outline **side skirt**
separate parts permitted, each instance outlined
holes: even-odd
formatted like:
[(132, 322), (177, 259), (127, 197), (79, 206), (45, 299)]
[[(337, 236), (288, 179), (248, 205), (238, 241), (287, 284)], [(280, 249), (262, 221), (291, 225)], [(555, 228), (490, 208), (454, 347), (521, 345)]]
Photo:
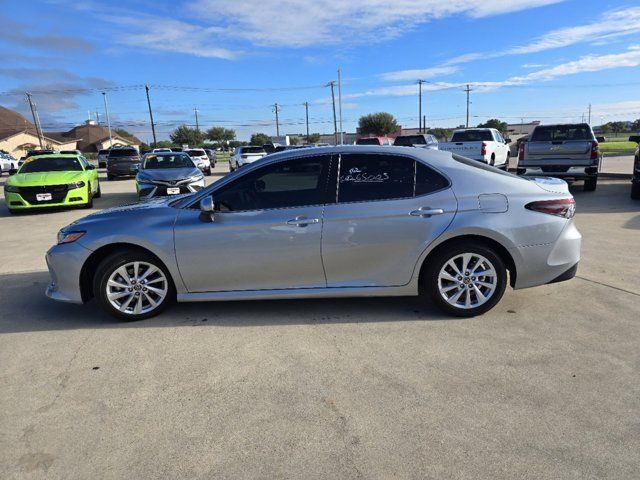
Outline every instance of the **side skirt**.
[(281, 299), (308, 298), (337, 298), (360, 297), (405, 296), (416, 296), (418, 293), (416, 289), (409, 285), (397, 287), (346, 287), (324, 288), (290, 289), (212, 292), (186, 293), (179, 293), (176, 299), (180, 302), (228, 301), (249, 300)]

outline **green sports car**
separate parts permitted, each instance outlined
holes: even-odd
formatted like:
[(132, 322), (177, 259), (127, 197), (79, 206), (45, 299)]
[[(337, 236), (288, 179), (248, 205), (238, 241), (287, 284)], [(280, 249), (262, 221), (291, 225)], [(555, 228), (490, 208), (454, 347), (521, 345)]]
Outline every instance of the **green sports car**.
[(92, 207), (94, 198), (100, 197), (101, 193), (97, 170), (84, 157), (73, 154), (46, 154), (28, 158), (22, 165), (16, 174), (9, 177), (4, 185), (5, 201), (11, 213), (24, 210), (73, 206)]

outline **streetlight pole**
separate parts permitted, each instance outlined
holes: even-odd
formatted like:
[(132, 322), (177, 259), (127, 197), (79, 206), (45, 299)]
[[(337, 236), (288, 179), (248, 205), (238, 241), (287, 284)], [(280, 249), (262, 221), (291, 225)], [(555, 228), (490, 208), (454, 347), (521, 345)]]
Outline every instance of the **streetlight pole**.
[(279, 137), (280, 137), (279, 128), (279, 115), (280, 107), (276, 102), (274, 105), (274, 109), (276, 121), (276, 136)]
[(106, 117), (109, 134), (110, 147), (112, 147), (113, 146), (112, 135), (108, 105), (106, 92), (102, 92), (104, 102), (105, 110)]
[(341, 70), (342, 69), (338, 68), (338, 86), (339, 108), (339, 115), (340, 137), (340, 145), (344, 144), (343, 120), (342, 117), (342, 89)]
[(40, 127), (39, 116), (38, 118), (36, 107), (32, 100), (32, 93), (26, 92), (27, 101), (28, 101), (36, 129), (36, 133), (37, 133), (40, 146), (42, 150), (44, 147), (41, 128)]
[(337, 145), (338, 143), (337, 122), (336, 115), (336, 107), (334, 89), (336, 82), (334, 81), (330, 81), (327, 85), (331, 87), (331, 92), (333, 111), (334, 134), (334, 144)]
[(309, 128), (309, 117), (308, 102), (306, 102), (304, 103), (305, 107), (306, 125), (306, 130), (307, 142), (309, 142), (309, 135), (310, 137)]
[(417, 82), (419, 86), (419, 124), (418, 133), (422, 133), (423, 132), (422, 111), (422, 86), (425, 81), (420, 79)]
[(152, 131), (153, 139), (153, 147), (155, 148), (157, 145), (155, 126), (152, 111), (149, 92), (150, 88), (148, 84), (145, 87), (149, 113)]

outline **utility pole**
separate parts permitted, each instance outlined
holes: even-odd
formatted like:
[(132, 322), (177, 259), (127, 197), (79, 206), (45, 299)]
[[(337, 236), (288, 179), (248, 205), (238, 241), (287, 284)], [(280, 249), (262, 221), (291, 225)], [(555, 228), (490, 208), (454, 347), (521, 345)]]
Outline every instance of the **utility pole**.
[(42, 133), (40, 126), (39, 119), (36, 112), (37, 112), (36, 107), (32, 100), (32, 93), (26, 92), (27, 101), (28, 101), (36, 129), (36, 132), (38, 136), (40, 147), (42, 150), (44, 147)]
[(279, 137), (280, 137), (279, 128), (279, 117), (280, 107), (277, 103), (273, 104), (276, 121), (276, 136)]
[(590, 102), (588, 109), (588, 124), (591, 125), (591, 113), (592, 107)]
[(326, 85), (330, 86), (331, 90), (332, 101), (333, 111), (334, 133), (334, 144), (337, 145), (338, 143), (337, 125), (336, 112), (335, 96), (334, 93), (335, 81), (331, 81)]
[(99, 114), (98, 110), (95, 111), (96, 125), (98, 125), (99, 127), (100, 123), (99, 118)]
[(423, 117), (422, 112), (422, 84), (426, 81), (419, 79), (417, 82), (419, 86), (419, 124), (418, 133), (423, 133), (423, 129), (425, 125), (423, 125), (422, 121)]
[(106, 92), (102, 92), (104, 102), (106, 117), (109, 134), (110, 146), (111, 148), (113, 145), (112, 136), (108, 106), (107, 97)]
[(149, 91), (150, 89), (148, 83), (145, 87), (147, 100), (151, 125), (153, 138), (153, 145), (154, 149), (157, 145), (157, 142), (155, 128), (150, 99)]
[(309, 135), (310, 137), (309, 128), (309, 117), (308, 102), (305, 102), (304, 104), (305, 108), (306, 124), (306, 129), (307, 143), (309, 140)]
[(195, 118), (196, 124), (196, 131), (200, 132), (199, 131), (199, 126), (198, 111), (197, 107), (194, 107)]
[(423, 128), (424, 132), (422, 133), (426, 133), (427, 132), (426, 125), (426, 115), (423, 115)]
[(340, 145), (344, 144), (344, 134), (343, 130), (342, 111), (342, 87), (341, 74), (341, 70), (342, 69), (338, 68), (338, 86), (339, 108), (339, 115), (340, 137)]
[(466, 104), (466, 128), (470, 127), (469, 126), (469, 116), (470, 96), (470, 92), (472, 91), (469, 84), (468, 83), (465, 90), (466, 92), (467, 101)]

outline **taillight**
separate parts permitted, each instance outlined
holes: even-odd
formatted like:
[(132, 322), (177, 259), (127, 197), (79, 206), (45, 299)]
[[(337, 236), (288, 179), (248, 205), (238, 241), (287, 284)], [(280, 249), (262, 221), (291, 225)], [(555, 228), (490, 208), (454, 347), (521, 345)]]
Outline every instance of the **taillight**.
[(481, 146), (481, 152), (480, 152), (482, 156), (486, 155), (487, 151), (487, 147), (486, 143), (483, 142)]
[(524, 159), (524, 151), (525, 147), (524, 142), (522, 143), (520, 143), (518, 150), (518, 159), (519, 161), (523, 161)]
[(570, 219), (574, 217), (575, 213), (575, 201), (573, 197), (569, 198), (566, 198), (531, 202), (524, 207), (530, 210)]
[(597, 141), (593, 141), (592, 143), (591, 152), (591, 159), (597, 159), (598, 157), (598, 145), (599, 145)]

